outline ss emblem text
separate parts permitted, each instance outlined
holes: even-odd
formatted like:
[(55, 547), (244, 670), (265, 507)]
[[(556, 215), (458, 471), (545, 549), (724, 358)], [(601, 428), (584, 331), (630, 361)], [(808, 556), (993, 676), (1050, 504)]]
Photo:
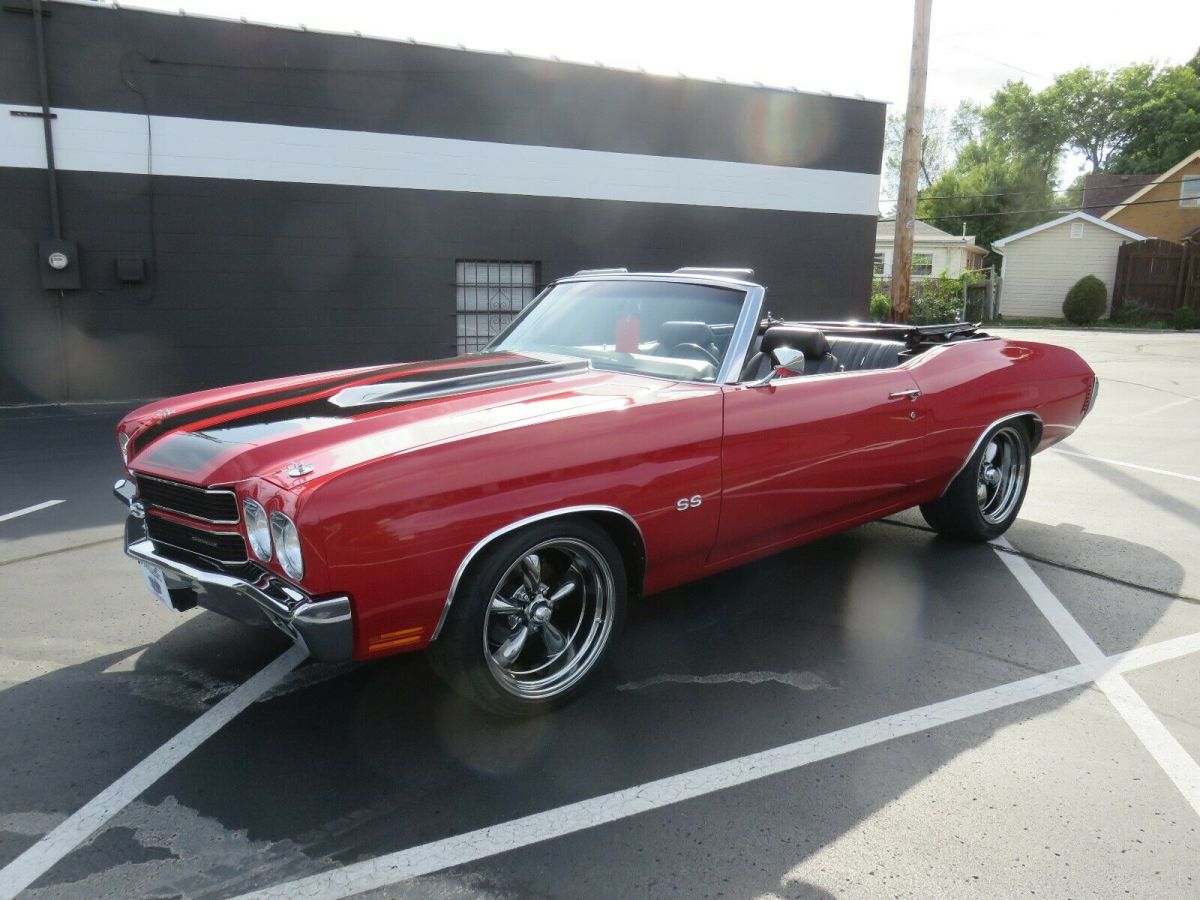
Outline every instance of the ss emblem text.
[(700, 507), (702, 504), (702, 497), (699, 495), (695, 495), (689, 498), (682, 498), (677, 501), (676, 505), (677, 511), (686, 511), (690, 508)]

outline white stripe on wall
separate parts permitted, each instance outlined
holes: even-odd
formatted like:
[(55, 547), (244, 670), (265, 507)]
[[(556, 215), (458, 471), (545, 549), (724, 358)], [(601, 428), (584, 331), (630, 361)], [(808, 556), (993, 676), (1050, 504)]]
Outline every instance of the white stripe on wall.
[[(153, 116), (153, 174), (157, 175), (523, 195), (877, 216), (879, 175), (733, 162), (228, 121)], [(147, 172), (147, 117), (137, 114), (56, 108), (53, 131), (57, 167), (65, 170), (134, 174)], [(33, 107), (0, 106), (0, 167), (45, 168), (46, 162), (40, 118), (9, 115), (11, 110), (36, 111)]]

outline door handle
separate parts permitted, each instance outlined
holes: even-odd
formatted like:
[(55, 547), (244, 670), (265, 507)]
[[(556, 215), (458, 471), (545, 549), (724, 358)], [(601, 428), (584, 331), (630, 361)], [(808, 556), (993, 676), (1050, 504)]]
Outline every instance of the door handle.
[(889, 400), (893, 400), (906, 398), (914, 401), (922, 395), (922, 391), (917, 388), (913, 388), (892, 392), (889, 396)]

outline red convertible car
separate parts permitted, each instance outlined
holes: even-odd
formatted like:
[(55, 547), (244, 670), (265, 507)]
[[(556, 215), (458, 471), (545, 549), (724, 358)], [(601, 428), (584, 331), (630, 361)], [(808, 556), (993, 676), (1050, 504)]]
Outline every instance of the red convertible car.
[(428, 647), (433, 665), (451, 685), (486, 708), (511, 715), (537, 712), (571, 697), (610, 650), (630, 601), (919, 504), (929, 524), (942, 533), (983, 541), (1002, 534), (1016, 518), (1028, 485), (1031, 455), (1069, 436), (1094, 405), (1098, 380), (1076, 353), (1056, 346), (988, 337), (969, 324), (931, 326), (779, 321), (764, 314), (764, 290), (746, 270), (683, 269), (666, 275), (595, 269), (560, 279), (543, 291), (483, 352), (445, 360), (339, 371), (204, 391), (151, 404), (127, 415), (116, 434), (128, 471), (114, 491), (130, 508), (125, 546), (160, 601), (177, 611), (199, 606), (239, 620), (276, 626), (320, 660), (370, 659)]

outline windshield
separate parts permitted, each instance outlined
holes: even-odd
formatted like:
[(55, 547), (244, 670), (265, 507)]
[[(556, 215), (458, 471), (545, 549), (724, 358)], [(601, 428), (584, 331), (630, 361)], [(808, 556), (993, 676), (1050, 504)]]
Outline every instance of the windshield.
[(625, 371), (689, 381), (714, 381), (728, 350), (734, 328), (746, 296), (740, 289), (664, 281), (629, 280), (569, 282), (556, 285), (488, 347), (493, 350), (557, 353), (587, 358), (597, 368)]

